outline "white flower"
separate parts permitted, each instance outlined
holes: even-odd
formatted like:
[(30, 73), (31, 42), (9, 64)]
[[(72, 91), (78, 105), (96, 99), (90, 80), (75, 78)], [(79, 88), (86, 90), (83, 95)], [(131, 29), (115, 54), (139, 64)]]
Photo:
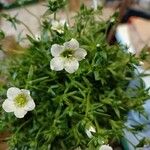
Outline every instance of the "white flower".
[(79, 44), (77, 40), (75, 39), (71, 39), (70, 41), (66, 42), (62, 45), (60, 45), (56, 44), (52, 45), (51, 49), (51, 53), (54, 58), (53, 57), (51, 61), (50, 62), (50, 66), (52, 70), (59, 71), (64, 69), (69, 73), (73, 73), (77, 70), (79, 66), (79, 62), (77, 61), (80, 61), (86, 57), (87, 53), (84, 49), (80, 48), (79, 49)]
[(98, 4), (98, 0), (93, 0), (93, 4), (94, 10), (97, 10)]
[(91, 138), (94, 136), (91, 134), (96, 132), (96, 131), (94, 127), (90, 126), (88, 130), (87, 128), (85, 131), (88, 137)]
[(100, 44), (97, 44), (96, 47), (100, 47)]
[(40, 41), (41, 39), (41, 35), (40, 34), (36, 34), (35, 37), (36, 41)]
[(34, 109), (35, 108), (35, 104), (31, 96), (30, 95), (30, 91), (25, 89), (21, 89), (14, 87), (12, 87), (7, 90), (7, 99), (3, 102), (2, 107), (6, 112), (14, 112), (14, 115), (18, 118), (23, 118), (27, 112), (28, 111), (30, 111)]
[(113, 150), (111, 146), (107, 145), (103, 145), (98, 149), (101, 150)]
[(58, 32), (58, 33), (63, 34), (64, 32), (64, 26), (66, 22), (65, 20), (59, 20), (61, 21), (54, 20), (52, 21), (52, 25), (51, 29)]

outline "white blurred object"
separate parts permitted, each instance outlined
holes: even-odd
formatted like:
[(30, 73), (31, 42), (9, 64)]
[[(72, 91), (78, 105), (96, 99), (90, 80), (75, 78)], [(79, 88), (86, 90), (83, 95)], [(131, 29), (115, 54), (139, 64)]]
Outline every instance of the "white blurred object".
[(119, 42), (127, 46), (128, 48), (128, 52), (135, 54), (135, 50), (133, 45), (130, 39), (129, 32), (129, 30), (128, 25), (124, 24), (122, 24), (118, 26), (116, 30), (116, 37), (118, 41)]
[(91, 0), (93, 1), (93, 5), (92, 5), (95, 11), (96, 10), (97, 10), (98, 5), (99, 6), (103, 6), (104, 2), (104, 0)]
[(67, 24), (65, 19), (62, 20), (57, 21), (59, 20), (52, 20), (51, 25), (52, 23), (52, 25), (51, 29), (58, 32), (59, 34), (63, 34), (64, 33), (64, 29), (65, 23), (67, 27), (69, 25)]
[[(136, 52), (136, 51), (130, 39), (129, 31), (128, 29), (128, 25), (124, 24), (123, 25), (119, 25), (116, 30), (116, 35), (117, 41), (124, 45), (126, 45), (128, 48), (128, 52), (132, 53), (133, 54), (137, 53)], [(145, 87), (147, 90), (150, 86), (150, 76), (146, 76), (142, 77), (143, 82), (144, 80)], [(139, 73), (148, 74), (150, 74), (150, 70), (145, 70), (141, 67), (139, 66), (135, 68), (137, 69)], [(150, 93), (150, 88), (149, 90), (149, 95)]]
[(93, 0), (93, 4), (94, 10), (97, 10), (98, 0)]
[[(124, 138), (127, 140), (124, 140), (124, 145), (126, 150), (150, 150), (150, 145), (145, 145), (144, 147), (140, 148), (135, 148), (135, 146), (139, 144), (140, 141), (144, 138), (150, 138), (150, 103), (150, 99), (148, 100), (147, 100), (143, 106), (145, 111), (144, 114), (146, 114), (145, 116), (144, 116), (135, 111), (131, 110), (128, 115), (128, 120), (126, 124), (129, 127), (137, 125), (146, 125), (144, 129), (139, 132), (138, 132), (135, 134), (127, 130), (124, 130)], [(127, 24), (123, 24), (118, 26), (116, 31), (116, 35), (117, 41), (124, 45), (126, 45), (128, 48), (128, 52), (135, 54), (136, 52), (136, 51), (130, 39), (129, 30), (128, 31), (128, 26)], [(143, 76), (142, 79), (145, 85), (145, 87), (147, 90), (150, 86), (150, 76)], [(135, 72), (136, 73), (150, 74), (150, 70), (144, 70), (141, 66), (137, 66)], [(139, 84), (140, 81), (133, 81), (129, 84), (132, 88), (141, 86)], [(150, 95), (150, 91), (149, 89), (149, 93)], [(145, 117), (147, 115), (147, 118)]]
[(139, 0), (139, 5), (144, 9), (146, 9), (150, 10), (150, 0)]
[(94, 127), (92, 126), (89, 127), (89, 128), (85, 130), (86, 133), (89, 138), (92, 138), (93, 137), (92, 133), (96, 133), (96, 131)]

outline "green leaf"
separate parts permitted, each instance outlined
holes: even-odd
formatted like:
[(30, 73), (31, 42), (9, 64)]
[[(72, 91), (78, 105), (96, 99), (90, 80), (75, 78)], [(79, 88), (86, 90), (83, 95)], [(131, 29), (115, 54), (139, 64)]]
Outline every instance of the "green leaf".
[(4, 39), (5, 35), (5, 34), (0, 28), (0, 40)]

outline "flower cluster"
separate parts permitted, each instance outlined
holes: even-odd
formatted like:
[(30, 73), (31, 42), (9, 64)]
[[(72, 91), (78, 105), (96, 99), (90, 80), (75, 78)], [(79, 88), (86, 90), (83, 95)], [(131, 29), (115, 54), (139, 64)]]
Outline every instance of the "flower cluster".
[[(65, 69), (67, 72), (72, 73), (76, 71), (78, 69), (80, 60), (84, 59), (87, 54), (87, 53), (84, 49), (80, 48), (79, 49), (79, 44), (77, 40), (76, 39), (72, 39), (69, 41), (64, 43), (64, 45), (60, 45), (56, 44), (52, 45), (51, 50), (52, 56), (54, 56), (54, 57), (50, 62), (50, 66), (52, 70), (59, 71)], [(27, 112), (32, 110), (35, 108), (35, 104), (33, 100), (30, 95), (30, 91), (29, 90), (21, 89), (14, 87), (12, 87), (8, 89), (7, 94), (7, 99), (3, 102), (2, 106), (5, 111), (8, 112), (14, 112), (14, 115), (18, 118), (23, 118)], [(94, 131), (89, 129), (89, 132), (88, 130), (85, 132), (88, 132), (87, 135)], [(59, 30), (60, 32), (62, 31), (60, 30)]]

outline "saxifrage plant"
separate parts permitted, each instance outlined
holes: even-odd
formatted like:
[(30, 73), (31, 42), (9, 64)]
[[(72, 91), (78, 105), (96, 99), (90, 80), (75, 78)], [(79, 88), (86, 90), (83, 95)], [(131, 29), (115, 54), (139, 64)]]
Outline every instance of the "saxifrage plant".
[[(97, 16), (101, 14), (100, 8), (96, 10), (82, 5), (79, 12), (73, 19), (75, 20), (73, 26), (70, 26), (68, 22), (61, 24), (56, 18), (57, 11), (66, 5), (66, 1), (59, 1), (51, 0), (48, 4), (48, 10), (44, 16), (46, 18), (42, 23), (42, 30), (40, 36), (37, 38), (26, 35), (31, 44), (25, 53), (19, 56), (7, 59), (5, 62), (5, 73), (8, 77), (8, 81), (6, 85), (1, 86), (1, 105), (2, 105), (0, 121), (0, 131), (10, 131), (10, 137), (7, 139), (10, 149), (15, 150), (71, 150), (78, 149), (97, 150), (112, 149), (115, 143), (119, 143), (124, 134), (123, 129), (128, 129), (125, 124), (128, 112), (132, 110), (143, 112), (142, 104), (149, 98), (148, 91), (142, 85), (142, 80), (140, 87), (133, 88), (129, 86), (130, 81), (136, 79), (140, 79), (140, 75), (135, 73), (136, 66), (139, 62), (135, 56), (129, 53), (125, 52), (126, 48), (118, 44), (110, 45), (107, 43), (106, 36), (108, 29), (112, 23), (112, 19), (106, 21), (102, 20)], [(14, 24), (20, 22), (15, 18), (5, 15), (3, 17)], [(54, 14), (55, 23), (49, 18), (49, 14)], [(13, 113), (5, 113), (7, 112), (15, 112)], [(112, 16), (114, 21), (115, 16)]]

